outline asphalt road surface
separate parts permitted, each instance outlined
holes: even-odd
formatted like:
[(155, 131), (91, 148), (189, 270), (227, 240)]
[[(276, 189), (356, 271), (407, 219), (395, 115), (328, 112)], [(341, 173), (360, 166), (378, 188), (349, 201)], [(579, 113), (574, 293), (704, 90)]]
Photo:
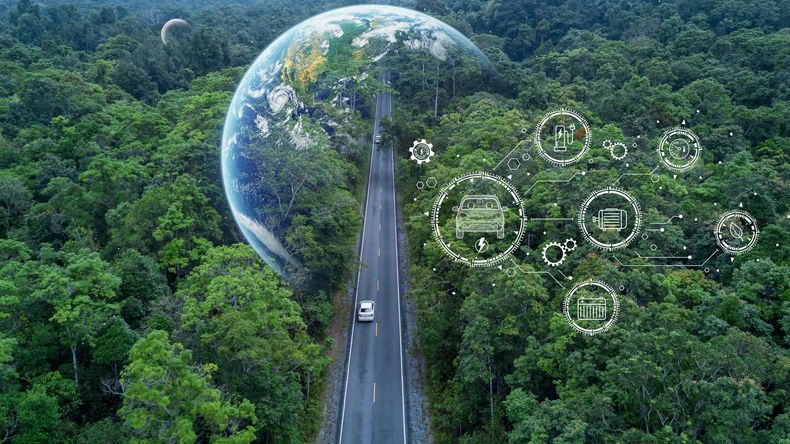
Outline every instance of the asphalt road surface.
[[(404, 392), (403, 355), (401, 332), (401, 315), (396, 228), (394, 173), (394, 151), (373, 142), (370, 169), (366, 198), (360, 257), (362, 262), (357, 278), (353, 319), (338, 433), (338, 442), (347, 444), (386, 443), (406, 443), (406, 424)], [(391, 94), (381, 92), (376, 95), (376, 110), (373, 141), (380, 132), (380, 120), (391, 116)], [(361, 300), (375, 300), (375, 322), (357, 322), (356, 313)]]

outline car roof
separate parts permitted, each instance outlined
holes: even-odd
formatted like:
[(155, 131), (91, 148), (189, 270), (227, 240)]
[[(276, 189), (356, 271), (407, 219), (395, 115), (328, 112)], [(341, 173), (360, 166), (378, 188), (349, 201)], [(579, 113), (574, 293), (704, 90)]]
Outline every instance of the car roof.
[(462, 198), (463, 201), (472, 200), (493, 200), (498, 201), (498, 197), (497, 196), (489, 195), (467, 195)]
[(371, 307), (376, 304), (373, 301), (369, 300), (364, 300), (360, 302), (360, 306), (363, 307)]

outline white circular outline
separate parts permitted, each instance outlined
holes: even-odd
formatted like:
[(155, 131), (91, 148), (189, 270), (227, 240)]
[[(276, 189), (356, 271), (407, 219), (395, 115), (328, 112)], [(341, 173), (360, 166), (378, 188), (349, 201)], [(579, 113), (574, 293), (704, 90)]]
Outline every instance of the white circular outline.
[[(676, 127), (665, 131), (658, 145), (657, 151), (660, 162), (667, 168), (673, 171), (682, 172), (692, 169), (698, 162), (703, 148), (698, 136), (688, 128)], [(690, 139), (696, 147), (694, 155), (691, 160), (681, 165), (677, 165), (667, 160), (667, 159), (663, 152), (668, 149), (667, 142), (669, 138), (676, 135), (682, 135)]]
[[(487, 267), (497, 265), (505, 260), (520, 246), (524, 233), (526, 225), (524, 215), (523, 202), (518, 193), (517, 188), (500, 176), (484, 172), (471, 172), (455, 178), (449, 183), (441, 189), (433, 205), (431, 221), (432, 229), (434, 238), (442, 249), (454, 262), (458, 262), (471, 267)], [(518, 208), (520, 225), (516, 238), (504, 252), (502, 252), (491, 258), (482, 260), (470, 260), (453, 251), (446, 243), (440, 231), (439, 220), (439, 213), (442, 202), (447, 196), (447, 192), (451, 190), (460, 183), (475, 178), (494, 181), (505, 189), (511, 196), (515, 202)]]
[[(575, 330), (579, 332), (590, 336), (607, 331), (618, 319), (620, 305), (614, 289), (607, 284), (597, 280), (588, 280), (576, 284), (565, 296), (563, 304), (563, 312), (569, 325)], [(576, 324), (570, 314), (570, 300), (577, 290), (587, 286), (595, 286), (600, 288), (609, 293), (613, 301), (613, 312), (610, 320), (600, 327), (595, 329), (585, 329)]]
[[(430, 160), (435, 154), (432, 143), (428, 143), (426, 139), (420, 139), (419, 141), (417, 140), (413, 141), (413, 145), (409, 149), (410, 154), (411, 152), (410, 160), (415, 160), (418, 165), (430, 162)], [(424, 145), (428, 148), (428, 152), (425, 158), (415, 156), (415, 150), (419, 145)]]
[[(755, 218), (749, 213), (743, 210), (731, 210), (722, 214), (719, 218), (714, 228), (713, 233), (718, 245), (726, 253), (734, 255), (738, 255), (746, 253), (752, 249), (756, 243), (760, 233), (759, 227)], [(729, 246), (721, 240), (720, 231), (725, 221), (734, 216), (738, 216), (748, 220), (754, 228), (753, 232), (753, 236), (750, 242), (742, 248), (736, 249)]]
[[(590, 147), (592, 134), (589, 125), (584, 117), (576, 111), (564, 108), (559, 109), (546, 114), (538, 124), (536, 128), (535, 140), (539, 154), (547, 161), (561, 167), (571, 165), (578, 162), (588, 151)], [(570, 116), (580, 122), (586, 132), (583, 147), (577, 155), (565, 160), (555, 159), (546, 152), (542, 146), (541, 131), (550, 118), (564, 115)]]
[[(630, 244), (639, 234), (641, 227), (641, 208), (637, 200), (632, 196), (623, 190), (618, 188), (609, 186), (592, 192), (582, 203), (579, 208), (578, 224), (583, 237), (598, 248), (610, 251), (624, 247)], [(585, 213), (591, 202), (598, 197), (607, 194), (613, 194), (622, 197), (631, 205), (635, 213), (634, 220), (634, 226), (630, 234), (623, 240), (619, 242), (608, 244), (599, 241), (593, 237), (591, 232), (587, 228), (585, 220)]]
[[(610, 144), (609, 148), (610, 156), (615, 160), (619, 161), (623, 160), (627, 157), (628, 153), (628, 149), (624, 142), (616, 142)], [(614, 151), (617, 146), (622, 147), (623, 154), (619, 156), (615, 155)]]
[[(568, 250), (561, 244), (557, 242), (551, 241), (543, 246), (542, 252), (542, 256), (544, 261), (548, 266), (553, 267), (557, 267), (563, 264), (567, 256)], [(547, 250), (551, 247), (555, 247), (559, 248), (562, 254), (560, 258), (556, 261), (552, 261), (548, 259), (547, 254), (546, 256)]]

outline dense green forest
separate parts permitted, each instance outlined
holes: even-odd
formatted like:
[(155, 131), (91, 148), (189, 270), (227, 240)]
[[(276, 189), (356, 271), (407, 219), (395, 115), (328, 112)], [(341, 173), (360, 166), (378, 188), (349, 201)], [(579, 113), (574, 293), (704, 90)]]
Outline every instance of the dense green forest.
[[(420, 1), (420, 6), (470, 35), (498, 66), (500, 78), (486, 93), (475, 87), (453, 91), (448, 74), (437, 81), (444, 107), (437, 117), (433, 112), (433, 87), (401, 95), (389, 133), (400, 147), (426, 136), (438, 151), (431, 163), (419, 167), (404, 157), (399, 166), (412, 263), (410, 295), (418, 304), (420, 347), (425, 358), (434, 437), (438, 443), (657, 442), (756, 443), (790, 442), (790, 417), (786, 409), (790, 382), (790, 273), (788, 159), (790, 152), (790, 3), (735, 1), (625, 2), (471, 1)], [(620, 267), (608, 254), (582, 242), (562, 269), (576, 280), (593, 278), (620, 285), (622, 302), (619, 322), (607, 333), (590, 337), (570, 330), (561, 311), (565, 291), (549, 278), (519, 275), (512, 277), (494, 268), (481, 270), (450, 264), (433, 240), (428, 218), (436, 193), (415, 188), (415, 182), (432, 175), (441, 184), (470, 171), (491, 170), (548, 111), (567, 106), (583, 113), (594, 127), (590, 160), (559, 171), (536, 159), (517, 172), (509, 171), (531, 214), (569, 215), (590, 190), (590, 183), (613, 183), (622, 168), (601, 147), (604, 140), (640, 140), (629, 162), (650, 166), (662, 131), (683, 121), (699, 135), (706, 148), (698, 174), (662, 177), (658, 193), (654, 184), (627, 179), (620, 183), (639, 195), (654, 216), (684, 214), (689, 217), (672, 232), (674, 246), (686, 245), (693, 256), (705, 258), (715, 246), (710, 224), (691, 222), (715, 219), (721, 208), (749, 208), (762, 227), (762, 237), (753, 252), (733, 259), (717, 257), (709, 274), (698, 268)], [(527, 231), (545, 239), (562, 241), (572, 230), (556, 222), (529, 222)], [(544, 270), (538, 240), (526, 239), (519, 252), (525, 270)], [(532, 187), (535, 178), (561, 179), (582, 171), (587, 177), (562, 187)], [(396, 91), (407, 87), (394, 81)]]
[[(311, 228), (347, 239), (298, 256), (322, 276), (320, 284), (292, 290), (243, 243), (225, 202), (220, 173), (219, 144), (224, 116), (237, 83), (252, 58), (272, 39), (293, 24), (329, 6), (280, 2), (246, 3), (212, 2), (195, 9), (186, 1), (166, 7), (154, 2), (39, 3), (23, 0), (4, 7), (0, 31), (0, 191), (2, 227), (0, 281), (0, 442), (127, 442), (133, 438), (149, 442), (305, 442), (313, 437), (321, 414), (318, 401), (327, 360), (325, 330), (334, 312), (329, 296), (346, 283), (359, 216), (324, 214), (325, 223), (300, 222), (301, 244), (312, 241), (304, 235)], [(175, 14), (189, 19), (195, 26), (176, 31), (167, 47), (159, 40), (159, 27)], [(356, 196), (359, 179), (355, 163), (343, 164), (346, 192)], [(330, 201), (331, 188), (312, 197)]]
[[(471, 38), (490, 58), (499, 74), (490, 85), (478, 85), (446, 66), (437, 77), (408, 62), (393, 64), (394, 118), (384, 136), (399, 148), (398, 172), (409, 238), (411, 297), (418, 307), (419, 345), (426, 362), (433, 439), (440, 443), (642, 442), (790, 443), (790, 414), (786, 410), (790, 380), (790, 191), (790, 1), (660, 1), (421, 0), (403, 4), (439, 17)], [(288, 243), (311, 242), (298, 257), (320, 276), (308, 286), (289, 287), (244, 244), (222, 194), (219, 148), (223, 119), (238, 81), (254, 57), (285, 29), (312, 15), (348, 3), (271, 0), (199, 2), (22, 0), (0, 6), (0, 442), (246, 442), (291, 443), (313, 441), (318, 425), (323, 376), (329, 363), (327, 329), (334, 312), (330, 296), (344, 288), (353, 266), (353, 238), (360, 224), (349, 203), (322, 222), (298, 218)], [(431, 271), (442, 259), (422, 213), (431, 209), (431, 194), (414, 189), (415, 178), (432, 175), (441, 181), (495, 164), (545, 112), (567, 105), (583, 112), (596, 128), (592, 164), (571, 167), (605, 179), (618, 175), (599, 147), (605, 138), (645, 135), (636, 159), (646, 160), (660, 131), (685, 119), (704, 141), (704, 180), (680, 176), (649, 203), (662, 214), (688, 213), (708, 217), (743, 202), (761, 225), (761, 240), (752, 252), (734, 259), (716, 258), (717, 274), (691, 269), (622, 269), (588, 246), (581, 244), (566, 267), (569, 274), (627, 283), (620, 322), (607, 334), (588, 338), (570, 330), (559, 312), (564, 291), (548, 280), (452, 266), (439, 275)], [(361, 200), (365, 157), (356, 154), (338, 163), (344, 196)], [(698, 255), (711, 243), (709, 226), (685, 225), (673, 234)], [(430, 138), (439, 155), (421, 168), (408, 161), (407, 147), (418, 138)], [(164, 46), (158, 37), (161, 23), (177, 15), (193, 23)], [(541, 210), (557, 199), (549, 189), (537, 189), (524, 195), (527, 207)], [(365, 134), (371, 104), (363, 99), (348, 134)], [(569, 205), (586, 193), (579, 185), (563, 189)], [(560, 233), (561, 226), (535, 225), (530, 230)], [(512, 180), (524, 192), (532, 183), (523, 175)], [(331, 200), (336, 187), (304, 206)], [(317, 232), (336, 240), (323, 243), (307, 234)], [(537, 162), (533, 174), (552, 172)], [(538, 248), (526, 241), (523, 252)]]

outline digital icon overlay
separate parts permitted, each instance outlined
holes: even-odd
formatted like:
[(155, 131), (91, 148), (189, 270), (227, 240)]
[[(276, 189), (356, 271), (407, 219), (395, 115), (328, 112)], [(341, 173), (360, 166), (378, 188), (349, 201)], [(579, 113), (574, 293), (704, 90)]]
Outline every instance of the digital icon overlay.
[(715, 225), (714, 232), (718, 245), (724, 252), (735, 255), (742, 254), (752, 249), (756, 242), (759, 235), (759, 229), (755, 218), (747, 212), (742, 210), (731, 210), (721, 215)]
[(498, 239), (504, 238), (504, 214), (507, 208), (500, 205), (499, 199), (494, 195), (468, 195), (463, 197), (460, 204), (452, 209), (456, 214), (456, 238), (463, 239), (465, 233), (495, 233)]
[(568, 109), (561, 109), (546, 114), (537, 126), (535, 140), (540, 155), (549, 162), (558, 166), (567, 166), (578, 162), (589, 150), (591, 139), (591, 131), (586, 119), (576, 112)]
[(628, 149), (624, 142), (613, 142), (610, 140), (605, 140), (603, 143), (603, 147), (609, 151), (612, 159), (617, 160), (623, 160), (627, 157), (628, 153)]
[(418, 165), (424, 163), (430, 162), (431, 158), (435, 155), (432, 144), (427, 142), (425, 138), (420, 140), (415, 140), (409, 150), (411, 154), (410, 159), (416, 161)]
[(456, 262), (475, 267), (484, 267), (499, 264), (510, 256), (520, 245), (524, 232), (525, 223), (522, 202), (515, 187), (502, 177), (483, 172), (473, 172), (456, 178), (440, 190), (439, 194), (433, 206), (431, 220), (434, 237), (439, 245), (449, 258)]
[(577, 284), (566, 294), (563, 306), (563, 312), (569, 325), (578, 332), (589, 335), (593, 335), (607, 331), (617, 320), (619, 313), (619, 300), (613, 288), (602, 282), (595, 280), (589, 280)]
[(625, 247), (637, 237), (641, 228), (642, 218), (641, 209), (637, 200), (628, 193), (621, 189), (613, 187), (608, 187), (593, 192), (580, 204), (578, 219), (578, 224), (584, 238), (597, 247), (607, 250), (612, 250)]
[(659, 158), (662, 164), (672, 171), (681, 172), (686, 171), (694, 167), (699, 160), (702, 149), (699, 139), (696, 134), (685, 128), (673, 128), (666, 131), (659, 142), (658, 150)]

